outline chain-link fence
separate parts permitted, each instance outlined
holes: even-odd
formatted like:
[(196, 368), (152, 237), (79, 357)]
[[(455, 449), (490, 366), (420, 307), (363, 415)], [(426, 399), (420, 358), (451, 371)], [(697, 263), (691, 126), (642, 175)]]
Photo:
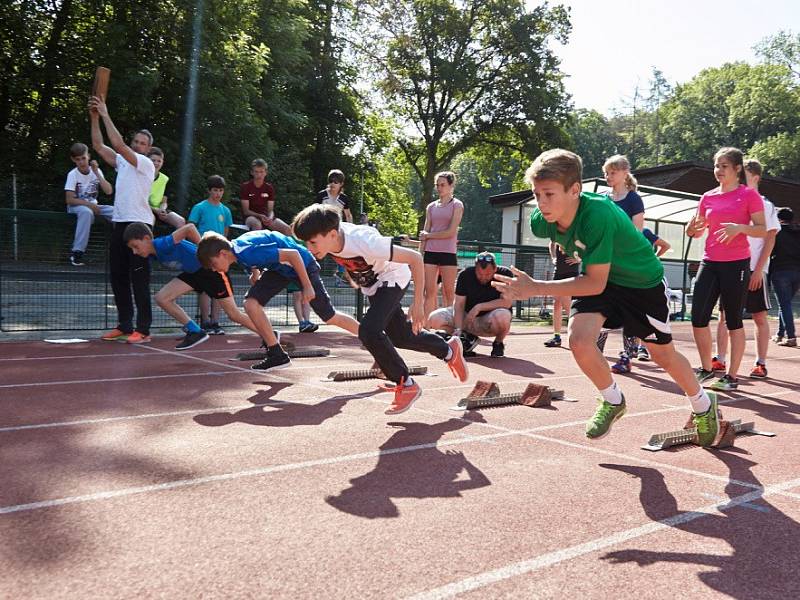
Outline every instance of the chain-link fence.
[[(111, 228), (108, 222), (98, 216), (92, 227), (83, 267), (71, 266), (69, 259), (76, 219), (67, 213), (25, 209), (17, 210), (0, 208), (0, 331), (7, 332), (110, 329), (118, 323), (109, 277), (108, 250)], [(461, 268), (473, 265), (476, 254), (483, 251), (494, 252), (497, 264), (507, 266), (514, 265), (537, 279), (550, 279), (553, 265), (545, 248), (507, 245), (489, 242), (461, 242), (458, 251), (458, 261)], [(365, 299), (337, 275), (335, 262), (326, 258), (322, 263), (322, 276), (335, 307), (342, 312), (360, 318), (365, 308)], [(688, 317), (691, 282), (695, 270), (681, 261), (664, 260), (665, 270), (671, 288), (675, 291), (672, 309), (675, 319)], [(266, 309), (269, 318), (276, 327), (297, 325), (291, 294), (283, 291), (271, 300)], [(552, 298), (533, 298), (514, 305), (514, 318), (521, 320), (549, 319), (552, 307)], [(249, 285), (247, 275), (235, 266), (230, 274), (235, 296), (239, 305)], [(155, 292), (176, 274), (154, 262), (150, 288)], [(153, 303), (153, 329), (177, 329), (176, 322)], [(178, 301), (191, 317), (198, 314), (197, 295), (188, 293)], [(410, 286), (403, 303), (407, 307), (412, 299), (413, 290)], [(156, 227), (155, 235), (167, 235), (169, 230)], [(231, 325), (222, 312), (221, 325)], [(398, 239), (397, 243), (413, 246), (413, 242)], [(773, 306), (770, 314), (777, 315), (777, 306)], [(312, 313), (312, 320), (319, 321)]]

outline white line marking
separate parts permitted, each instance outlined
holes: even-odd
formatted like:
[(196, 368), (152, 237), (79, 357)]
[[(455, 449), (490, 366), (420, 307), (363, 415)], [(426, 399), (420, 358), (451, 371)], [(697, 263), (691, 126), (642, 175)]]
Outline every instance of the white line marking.
[(152, 485), (133, 487), (84, 495), (60, 498), (36, 502), (0, 507), (0, 515), (41, 509), (72, 504), (123, 497), (138, 494), (168, 490), (217, 482), (297, 470), (372, 458), (470, 442), (480, 442), (492, 439), (517, 435), (516, 431), (508, 431), (443, 441), (382, 450), (369, 451), (361, 453), (304, 461), (242, 471), (167, 482)]
[(447, 598), (482, 588), (495, 583), (557, 564), (625, 542), (682, 525), (698, 519), (713, 515), (721, 509), (747, 504), (764, 496), (775, 494), (800, 485), (800, 478), (769, 486), (761, 490), (757, 490), (717, 503), (700, 507), (693, 511), (683, 512), (674, 516), (627, 530), (619, 531), (613, 534), (502, 567), (411, 596), (410, 600), (430, 600)]
[[(706, 493), (702, 493), (701, 495), (706, 498), (712, 500), (723, 503), (719, 506), (720, 510), (724, 510), (729, 507), (726, 504), (729, 499), (724, 497), (719, 496), (714, 494)], [(764, 513), (768, 513), (772, 511), (768, 506), (763, 506), (751, 503), (743, 503), (739, 506)]]
[(160, 379), (182, 377), (217, 376), (221, 376), (233, 374), (231, 371), (206, 371), (206, 372), (145, 376), (136, 376), (116, 378), (98, 379), (88, 379), (41, 382), (10, 384), (0, 385), (0, 389), (7, 388), (40, 387), (47, 386), (80, 385), (90, 383), (104, 383)]
[(213, 408), (200, 408), (177, 411), (119, 416), (70, 421), (44, 423), (15, 426), (0, 427), (0, 432), (10, 432), (26, 430), (78, 426), (146, 419), (151, 418), (160, 418), (190, 414), (194, 415), (209, 414), (262, 407), (274, 406), (287, 404), (283, 401), (271, 401), (269, 402)]

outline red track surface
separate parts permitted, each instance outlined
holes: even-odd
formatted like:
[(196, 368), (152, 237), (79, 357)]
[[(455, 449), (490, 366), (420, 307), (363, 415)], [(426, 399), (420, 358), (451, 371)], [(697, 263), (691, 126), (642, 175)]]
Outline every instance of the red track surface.
[[(507, 342), (508, 359), (471, 359), (470, 385), (453, 380), (444, 364), (429, 356), (404, 352), (409, 364), (425, 364), (435, 376), (419, 378), (425, 393), (409, 412), (390, 418), (382, 413), (391, 398), (371, 381), (324, 383), (319, 379), (335, 368), (366, 368), (371, 359), (353, 337), (335, 333), (285, 337), (295, 343), (329, 345), (334, 357), (295, 360), (291, 369), (263, 375), (226, 359), (256, 345), (252, 336), (217, 337), (187, 353), (173, 352), (173, 339), (160, 338), (145, 348), (98, 341), (62, 347), (39, 342), (0, 344), (0, 598), (129, 597), (304, 597), (315, 598), (398, 597), (653, 598), (672, 597), (800, 598), (800, 458), (799, 351), (770, 346), (769, 380), (741, 380), (740, 391), (725, 396), (724, 417), (751, 420), (778, 437), (740, 436), (734, 448), (712, 451), (690, 446), (653, 454), (639, 449), (652, 433), (680, 428), (689, 413), (684, 398), (653, 363), (636, 363), (633, 374), (617, 378), (628, 399), (629, 413), (606, 439), (591, 443), (583, 435), (584, 422), (594, 409), (593, 389), (576, 368), (567, 349), (544, 349), (545, 330), (519, 327)], [(546, 410), (515, 406), (465, 413), (448, 410), (479, 379), (499, 382), (503, 393), (521, 391), (530, 379), (562, 389), (578, 403), (558, 402)], [(677, 325), (678, 345), (695, 364), (688, 325)], [(612, 334), (607, 349), (610, 356), (622, 342)]]

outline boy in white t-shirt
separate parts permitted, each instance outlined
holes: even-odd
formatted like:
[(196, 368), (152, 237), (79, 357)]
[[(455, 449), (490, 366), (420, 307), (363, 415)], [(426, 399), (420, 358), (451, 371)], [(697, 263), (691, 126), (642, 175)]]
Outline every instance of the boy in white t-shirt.
[[(341, 221), (340, 211), (331, 206), (316, 204), (303, 210), (295, 217), (292, 226), (295, 237), (306, 242), (306, 247), (318, 260), (328, 255), (345, 268), (352, 279), (369, 299), (370, 305), (359, 326), (359, 338), (388, 379), (396, 384), (394, 401), (385, 414), (398, 414), (406, 411), (421, 394), (420, 386), (410, 377), (408, 368), (395, 348), (401, 348), (427, 352), (445, 361), (455, 377), (464, 382), (468, 377), (468, 369), (463, 357), (463, 350), (459, 337), (453, 337), (447, 342), (437, 335), (422, 329), (425, 318), (423, 294), (424, 270), (421, 254), (408, 248), (392, 246), (392, 238), (383, 236), (373, 228)], [(410, 281), (414, 282), (414, 300), (409, 310), (410, 323), (400, 305)]]
[[(775, 243), (775, 238), (781, 226), (777, 216), (777, 210), (771, 202), (762, 196), (767, 235), (763, 238), (748, 237), (750, 248), (750, 268), (751, 272), (745, 304), (745, 311), (750, 313), (755, 325), (755, 338), (757, 350), (756, 362), (750, 373), (750, 377), (759, 378), (767, 377), (766, 359), (770, 336), (768, 313), (770, 306), (767, 279), (771, 254)], [(728, 343), (728, 332), (724, 317), (724, 306), (721, 305), (720, 317), (717, 329), (717, 354), (712, 361), (712, 370), (726, 371), (725, 359)], [(743, 164), (747, 186), (757, 191), (763, 171), (762, 165), (756, 159), (746, 159)]]
[(76, 142), (70, 147), (70, 158), (76, 166), (68, 173), (64, 189), (67, 212), (76, 216), (76, 225), (74, 238), (69, 259), (70, 263), (74, 266), (84, 266), (83, 257), (87, 247), (91, 226), (94, 222), (95, 216), (99, 215), (110, 220), (113, 214), (113, 205), (100, 205), (97, 200), (100, 189), (107, 195), (113, 194), (113, 187), (104, 177), (96, 161), (90, 160), (88, 148), (84, 143)]

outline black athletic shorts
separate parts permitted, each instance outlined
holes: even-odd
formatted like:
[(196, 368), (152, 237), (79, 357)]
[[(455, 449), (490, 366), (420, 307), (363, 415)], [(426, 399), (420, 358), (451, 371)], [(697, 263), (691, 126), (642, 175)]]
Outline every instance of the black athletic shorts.
[[(263, 306), (267, 304), (271, 298), (288, 287), (291, 282), (295, 282), (300, 286), (298, 278), (290, 278), (271, 270), (264, 270), (255, 284), (246, 293), (245, 298), (253, 298)], [(315, 292), (315, 298), (309, 303), (313, 311), (325, 322), (329, 321), (335, 314), (335, 310), (322, 280), (318, 269), (310, 269), (307, 274)]]
[(456, 253), (424, 251), (424, 264), (427, 264), (443, 266), (458, 266)]
[(604, 291), (599, 295), (574, 298), (571, 305), (571, 316), (582, 313), (602, 313), (606, 318), (602, 328), (613, 329), (622, 328), (625, 335), (639, 337), (645, 342), (664, 345), (672, 341), (669, 319), (670, 310), (666, 285), (663, 281), (656, 286), (649, 288), (630, 288), (608, 283)]
[(193, 273), (183, 272), (176, 277), (190, 286), (196, 291), (206, 293), (211, 299), (221, 299), (233, 297), (233, 293), (229, 278), (226, 273), (218, 272), (203, 268)]
[(768, 311), (771, 307), (769, 299), (768, 280), (767, 276), (765, 275), (762, 280), (762, 286), (756, 290), (748, 290), (745, 302), (745, 310), (751, 314)]

